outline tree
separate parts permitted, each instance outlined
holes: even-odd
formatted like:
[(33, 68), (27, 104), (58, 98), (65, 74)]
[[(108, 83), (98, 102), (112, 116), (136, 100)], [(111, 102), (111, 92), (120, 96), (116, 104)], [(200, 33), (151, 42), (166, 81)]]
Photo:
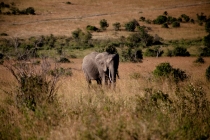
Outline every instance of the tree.
[(107, 20), (103, 19), (101, 20), (100, 21), (100, 26), (102, 30), (106, 30), (107, 27), (109, 27), (109, 23), (108, 25)]
[(210, 21), (207, 21), (205, 25), (205, 28), (206, 32), (210, 33)]
[(119, 31), (121, 26), (122, 25), (118, 22), (117, 22), (113, 24), (113, 26), (115, 30), (115, 31)]
[(135, 19), (125, 24), (125, 28), (128, 32), (129, 31), (133, 32), (135, 29), (135, 28), (140, 26), (138, 22), (137, 23), (137, 19), (136, 21)]
[(154, 21), (153, 20), (154, 24), (162, 24), (166, 22), (167, 21), (167, 17), (162, 15), (158, 16)]

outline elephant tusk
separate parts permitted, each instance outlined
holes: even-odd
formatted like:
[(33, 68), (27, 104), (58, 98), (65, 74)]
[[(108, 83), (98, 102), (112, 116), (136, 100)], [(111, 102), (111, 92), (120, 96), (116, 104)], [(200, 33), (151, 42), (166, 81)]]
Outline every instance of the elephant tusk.
[(112, 84), (111, 74), (110, 70), (109, 72), (109, 79)]

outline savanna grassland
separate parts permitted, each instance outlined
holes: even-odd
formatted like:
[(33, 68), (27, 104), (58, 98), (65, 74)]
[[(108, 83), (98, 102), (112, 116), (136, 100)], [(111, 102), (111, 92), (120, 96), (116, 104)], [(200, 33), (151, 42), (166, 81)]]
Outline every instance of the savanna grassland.
[[(73, 0), (69, 1), (55, 0), (48, 1), (44, 0), (10, 0), (0, 1), (12, 5), (20, 10), (30, 7), (35, 8), (35, 14), (24, 14), (24, 10), (16, 15), (7, 13), (10, 8), (1, 8), (0, 21), (0, 120), (0, 139), (55, 139), (59, 139), (110, 140), (122, 139), (131, 140), (141, 140), (148, 139), (152, 140), (173, 139), (192, 139), (205, 140), (210, 139), (210, 83), (207, 78), (210, 74), (210, 57), (204, 56), (206, 46), (204, 37), (208, 35), (205, 21), (199, 21), (196, 14), (204, 14), (208, 19), (210, 14), (210, 0), (184, 0), (180, 1), (172, 0), (145, 1), (141, 0), (121, 1), (113, 0), (109, 1), (95, 0)], [(81, 68), (82, 58), (91, 51), (106, 51), (107, 48), (116, 49), (120, 55), (119, 74), (121, 78), (117, 79), (115, 90), (105, 86), (98, 86), (94, 80), (89, 89)], [(183, 13), (196, 21), (192, 22), (181, 21), (178, 28), (172, 27), (172, 23), (168, 23), (169, 28), (164, 28), (159, 24), (154, 24), (153, 20), (166, 11), (169, 16), (179, 18)], [(151, 40), (150, 44), (143, 42), (142, 35), (139, 42), (131, 34), (143, 33), (144, 29)], [(130, 21), (137, 21), (141, 28), (137, 28), (132, 32), (125, 30), (125, 24)], [(101, 30), (99, 22), (104, 18), (110, 24), (105, 30)], [(135, 59), (132, 53), (140, 49), (144, 59)], [(121, 25), (120, 30), (116, 31), (112, 25), (118, 21)], [(87, 31), (87, 24), (100, 29), (96, 31)], [(163, 69), (158, 69), (159, 64), (163, 64)], [(140, 20), (140, 17), (146, 17), (145, 21)], [(181, 57), (177, 51), (184, 53)], [(154, 44), (155, 40), (162, 43)], [(162, 75), (167, 69), (171, 70)]]

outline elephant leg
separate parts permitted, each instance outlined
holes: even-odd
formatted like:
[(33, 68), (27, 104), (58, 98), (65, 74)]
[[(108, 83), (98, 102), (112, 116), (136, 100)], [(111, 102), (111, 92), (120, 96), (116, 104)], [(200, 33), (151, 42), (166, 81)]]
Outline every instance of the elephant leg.
[(101, 83), (101, 79), (99, 78), (97, 79), (96, 80), (98, 85), (99, 85), (103, 84)]

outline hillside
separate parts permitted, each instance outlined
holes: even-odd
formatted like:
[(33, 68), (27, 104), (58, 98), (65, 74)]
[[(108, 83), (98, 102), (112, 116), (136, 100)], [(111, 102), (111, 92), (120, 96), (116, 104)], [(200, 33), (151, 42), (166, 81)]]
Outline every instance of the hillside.
[[(162, 15), (164, 11), (167, 11), (170, 16), (173, 16), (178, 18), (181, 14), (185, 14), (196, 20), (196, 14), (202, 12), (206, 15), (210, 15), (210, 11), (209, 10), (210, 4), (209, 0), (203, 0), (198, 2), (197, 0), (182, 0), (184, 1), (170, 0), (171, 1), (166, 0), (152, 1), (146, 2), (142, 0), (133, 0), (129, 1), (123, 0), (120, 1), (114, 0), (107, 2), (100, 0), (72, 0), (70, 5), (66, 3), (69, 1), (58, 0), (54, 0), (50, 1), (44, 0), (39, 1), (33, 0), (28, 1), (24, 0), (9, 0), (5, 3), (11, 4), (10, 3), (14, 2), (14, 5), (20, 9), (24, 9), (28, 7), (34, 7), (36, 15), (0, 15), (0, 29), (1, 33), (5, 33), (12, 37), (18, 37), (27, 38), (32, 36), (49, 35), (51, 34), (56, 35), (60, 35), (71, 36), (72, 31), (78, 28), (84, 29), (88, 25), (93, 25), (99, 28), (99, 21), (102, 19), (106, 19), (110, 26), (108, 27), (106, 32), (97, 33), (93, 33), (93, 38), (99, 38), (103, 39), (124, 36), (128, 35), (128, 32), (123, 31), (115, 32), (113, 28), (112, 24), (119, 21), (122, 25), (130, 20), (135, 19), (139, 20), (141, 16), (151, 20), (155, 19), (158, 15)], [(183, 38), (190, 39), (199, 37), (203, 37), (206, 34), (203, 26), (199, 26), (198, 24), (193, 24), (187, 23), (181, 24), (181, 28), (177, 29), (163, 29), (160, 25), (148, 24), (144, 22), (140, 22), (139, 21), (140, 25), (144, 25), (151, 28), (150, 33), (151, 35), (157, 34), (161, 37), (166, 40), (182, 39)], [(0, 3), (4, 1), (0, 0)], [(7, 10), (3, 9), (2, 11)]]

